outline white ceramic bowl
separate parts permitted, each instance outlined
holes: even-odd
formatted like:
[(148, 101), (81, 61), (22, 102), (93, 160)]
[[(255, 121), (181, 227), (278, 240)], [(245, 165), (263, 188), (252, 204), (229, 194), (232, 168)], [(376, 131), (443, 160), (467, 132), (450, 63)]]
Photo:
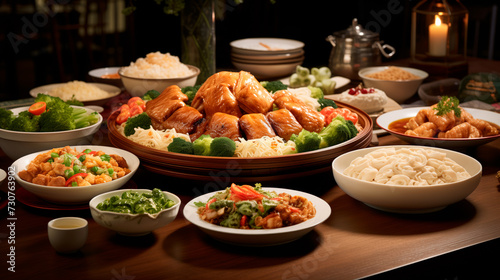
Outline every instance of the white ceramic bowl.
[(230, 44), (232, 51), (240, 54), (253, 55), (271, 54), (273, 55), (298, 52), (302, 50), (304, 43), (300, 41), (290, 39), (276, 38), (247, 38), (245, 39), (241, 39), (230, 42)]
[[(480, 163), (473, 158), (461, 153), (445, 149), (411, 145), (413, 146), (385, 146), (360, 149), (346, 153), (336, 158), (332, 163), (333, 174), (336, 182), (341, 189), (347, 194), (353, 198), (364, 203), (373, 208), (389, 212), (402, 213), (427, 213), (440, 210), (451, 204), (458, 202), (464, 199), (475, 190), (480, 181), (482, 173), (482, 167)], [(439, 185), (423, 186), (398, 186), (364, 181), (347, 176), (343, 174), (344, 171), (356, 157), (362, 157), (368, 153), (378, 149), (388, 148), (393, 147), (397, 149), (404, 148), (416, 148), (433, 149), (446, 153), (447, 157), (453, 160), (467, 170), (471, 177), (465, 180), (453, 183), (448, 183)]]
[(201, 219), (197, 212), (198, 207), (193, 204), (196, 202), (207, 202), (209, 198), (217, 192), (214, 192), (202, 195), (188, 202), (184, 208), (183, 213), (185, 218), (213, 238), (226, 243), (244, 246), (269, 246), (282, 244), (294, 241), (300, 238), (312, 230), (314, 227), (328, 219), (331, 213), (331, 209), (328, 203), (322, 199), (308, 193), (289, 189), (271, 188), (262, 188), (268, 191), (275, 191), (278, 193), (287, 193), (293, 196), (297, 195), (305, 198), (312, 202), (316, 210), (316, 216), (313, 218), (299, 224), (291, 226), (274, 229), (257, 229), (253, 230), (229, 228), (209, 223)]
[(398, 103), (402, 103), (407, 100), (415, 94), (423, 81), (425, 79), (428, 77), (428, 73), (414, 68), (402, 67), (397, 67), (420, 77), (419, 79), (402, 81), (393, 81), (376, 79), (367, 77), (367, 75), (387, 69), (390, 66), (377, 66), (375, 67), (369, 67), (361, 69), (358, 74), (362, 79), (365, 87), (371, 87), (379, 89), (385, 92), (388, 97), (394, 100)]
[[(115, 195), (119, 195), (128, 190), (124, 189), (104, 193), (93, 198), (89, 203), (90, 208), (93, 219), (99, 224), (104, 227), (117, 232), (123, 235), (138, 236), (147, 234), (172, 222), (177, 217), (181, 202), (180, 198), (174, 194), (164, 191), (168, 198), (174, 201), (175, 205), (170, 208), (161, 211), (155, 214), (131, 214), (106, 211), (102, 211), (96, 208), (99, 203)], [(131, 191), (142, 193), (148, 192), (151, 193), (151, 190), (143, 189), (132, 189)]]
[(121, 88), (123, 88), (123, 84), (119, 76), (116, 78), (103, 78), (103, 75), (117, 74), (119, 70), (122, 67), (106, 67), (102, 68), (94, 69), (88, 72), (88, 74), (94, 82), (99, 83), (108, 84)]
[(98, 184), (86, 187), (67, 187), (45, 186), (31, 183), (23, 180), (18, 176), (18, 172), (25, 170), (26, 166), (38, 155), (51, 150), (51, 149), (30, 154), (15, 161), (12, 165), (15, 171), (15, 176), (16, 182), (28, 191), (46, 201), (58, 204), (81, 204), (88, 203), (93, 197), (102, 193), (118, 189), (130, 180), (139, 167), (140, 161), (135, 155), (127, 151), (116, 148), (105, 146), (100, 146), (91, 145), (87, 146), (70, 146), (78, 151), (82, 151), (88, 148), (97, 151), (102, 151), (108, 154), (116, 154), (123, 157), (126, 161), (131, 171), (130, 173), (118, 179), (106, 183)]
[[(102, 116), (99, 113), (98, 117), (99, 119), (97, 123), (90, 126), (78, 129), (66, 131), (48, 132), (23, 132), (0, 129), (0, 147), (7, 156), (12, 159), (15, 160), (25, 155), (39, 151), (51, 149), (55, 147), (60, 147), (68, 145), (86, 145), (91, 143), (94, 135), (99, 129), (103, 120)], [(28, 110), (29, 106), (16, 108), (11, 110), (16, 116), (19, 112)], [(82, 107), (89, 112), (95, 112), (91, 108)]]
[(291, 63), (269, 64), (248, 63), (243, 63), (233, 60), (232, 61), (233, 65), (239, 70), (243, 70), (249, 72), (253, 75), (258, 79), (264, 79), (281, 78), (290, 75), (296, 71), (296, 67), (302, 64), (303, 60), (301, 60)]
[(173, 85), (177, 85), (182, 88), (189, 86), (195, 86), (197, 78), (200, 72), (200, 69), (196, 67), (191, 65), (187, 65), (194, 73), (186, 77), (174, 78), (157, 79), (151, 78), (139, 78), (127, 76), (123, 75), (123, 68), (119, 69), (119, 74), (126, 90), (128, 92), (133, 96), (143, 96), (147, 91), (151, 90), (155, 90), (161, 93), (166, 87)]

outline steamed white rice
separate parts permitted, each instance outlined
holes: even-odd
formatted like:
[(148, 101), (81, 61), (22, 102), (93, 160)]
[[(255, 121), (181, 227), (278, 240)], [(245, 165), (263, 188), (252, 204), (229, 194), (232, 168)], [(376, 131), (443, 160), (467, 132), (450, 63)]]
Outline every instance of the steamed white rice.
[(86, 83), (82, 81), (71, 81), (59, 86), (54, 88), (48, 91), (47, 94), (53, 96), (58, 97), (65, 101), (69, 100), (73, 98), (73, 96), (80, 101), (84, 101), (100, 99), (108, 97), (110, 93), (99, 88), (94, 85)]
[(170, 55), (169, 53), (163, 54), (159, 52), (153, 52), (148, 54), (147, 54), (145, 58), (138, 58), (135, 62), (131, 62), (130, 66), (122, 68), (122, 74), (126, 76), (140, 78), (175, 78), (188, 76), (194, 73), (185, 64), (181, 63), (178, 57)]

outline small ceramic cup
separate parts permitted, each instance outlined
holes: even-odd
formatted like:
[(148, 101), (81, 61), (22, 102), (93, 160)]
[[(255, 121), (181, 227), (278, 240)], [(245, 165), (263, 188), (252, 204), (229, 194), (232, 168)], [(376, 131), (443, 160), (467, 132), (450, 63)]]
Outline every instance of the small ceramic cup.
[(87, 220), (82, 218), (76, 217), (61, 217), (63, 218), (52, 219), (48, 224), (48, 235), (50, 243), (57, 252), (65, 254), (75, 253), (85, 245), (87, 239), (88, 233), (88, 224)]

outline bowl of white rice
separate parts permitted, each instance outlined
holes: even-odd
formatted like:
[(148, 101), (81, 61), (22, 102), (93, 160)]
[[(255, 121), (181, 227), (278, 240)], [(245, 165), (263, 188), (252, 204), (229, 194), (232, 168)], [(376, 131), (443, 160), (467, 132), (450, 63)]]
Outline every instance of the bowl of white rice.
[(178, 57), (168, 53), (164, 54), (159, 52), (154, 52), (146, 55), (146, 58), (140, 58), (133, 62), (128, 66), (120, 68), (118, 72), (125, 88), (132, 96), (141, 96), (150, 90), (156, 90), (161, 93), (166, 87), (173, 85), (178, 85), (179, 87), (194, 86), (200, 71), (197, 67), (181, 63)]
[(114, 97), (121, 93), (121, 89), (113, 85), (98, 83), (89, 83), (76, 80), (65, 83), (59, 83), (42, 86), (30, 90), (30, 95), (35, 98), (40, 93), (60, 98), (65, 101), (75, 99), (87, 105), (97, 105), (101, 106)]

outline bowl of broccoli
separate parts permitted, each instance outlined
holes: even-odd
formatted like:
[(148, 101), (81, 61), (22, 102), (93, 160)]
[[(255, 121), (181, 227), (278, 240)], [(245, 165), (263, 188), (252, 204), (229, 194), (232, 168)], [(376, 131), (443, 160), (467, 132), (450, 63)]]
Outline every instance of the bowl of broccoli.
[[(39, 94), (35, 99), (35, 103), (31, 106), (20, 107), (8, 110), (0, 107), (0, 147), (6, 155), (15, 160), (25, 155), (43, 150), (69, 145), (83, 145), (90, 144), (95, 134), (99, 129), (103, 120), (102, 116), (94, 110), (84, 107), (70, 105), (59, 98), (43, 94)], [(34, 105), (43, 104), (46, 109), (42, 110)]]

